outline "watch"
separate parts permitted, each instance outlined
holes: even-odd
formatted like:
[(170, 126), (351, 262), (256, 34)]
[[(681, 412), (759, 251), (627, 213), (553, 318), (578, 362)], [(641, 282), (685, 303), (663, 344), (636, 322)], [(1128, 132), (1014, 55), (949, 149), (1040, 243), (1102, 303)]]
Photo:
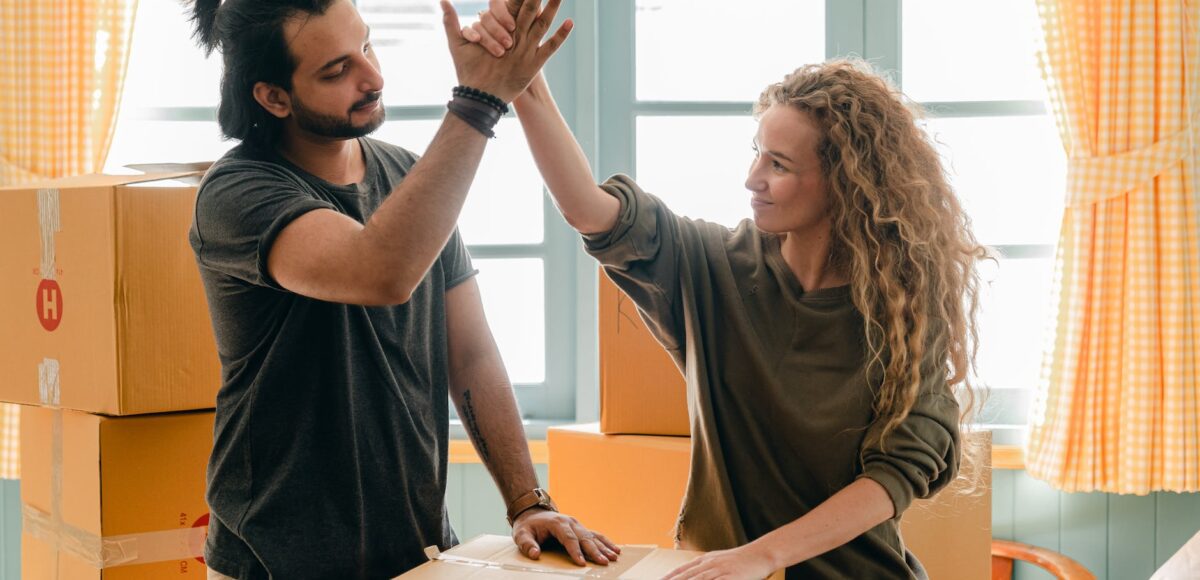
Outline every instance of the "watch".
[(535, 508), (541, 508), (550, 511), (559, 511), (548, 493), (543, 488), (536, 488), (519, 497), (509, 504), (507, 508), (507, 519), (510, 526), (512, 526), (517, 517), (528, 510)]

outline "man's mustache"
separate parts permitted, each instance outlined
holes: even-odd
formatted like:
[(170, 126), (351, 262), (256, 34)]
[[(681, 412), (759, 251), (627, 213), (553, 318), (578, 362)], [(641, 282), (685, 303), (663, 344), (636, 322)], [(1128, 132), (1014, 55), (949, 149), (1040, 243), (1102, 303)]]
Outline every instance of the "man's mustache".
[(368, 105), (380, 99), (382, 95), (382, 91), (375, 91), (377, 92), (370, 93), (360, 101), (355, 103), (352, 107), (352, 109), (358, 109)]

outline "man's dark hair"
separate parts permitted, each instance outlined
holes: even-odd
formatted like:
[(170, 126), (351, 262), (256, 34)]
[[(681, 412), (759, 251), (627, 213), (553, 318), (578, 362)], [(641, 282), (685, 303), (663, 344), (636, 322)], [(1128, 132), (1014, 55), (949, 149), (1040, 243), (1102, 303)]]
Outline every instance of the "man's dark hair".
[(282, 127), (282, 121), (268, 112), (253, 98), (253, 87), (260, 81), (275, 85), (287, 91), (293, 90), (291, 80), (297, 64), (287, 45), (284, 35), (284, 24), (288, 19), (302, 14), (322, 15), (335, 0), (194, 0), (192, 21), (195, 26), (194, 37), (209, 56), (216, 49), (223, 55), (224, 70), (221, 82), (218, 121), (223, 135), (229, 139), (236, 139), (261, 148), (271, 148), (277, 143)]

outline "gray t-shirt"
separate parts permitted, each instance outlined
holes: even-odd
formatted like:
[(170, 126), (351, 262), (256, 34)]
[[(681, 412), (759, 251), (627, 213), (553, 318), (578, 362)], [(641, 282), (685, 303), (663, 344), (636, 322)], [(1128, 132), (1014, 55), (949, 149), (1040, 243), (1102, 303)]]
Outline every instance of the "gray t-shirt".
[(276, 237), (290, 221), (314, 209), (333, 209), (364, 224), (417, 160), (414, 153), (364, 137), (361, 142), (367, 170), (363, 184), (333, 185), (306, 172), (276, 154), (238, 145), (212, 166), (200, 186), (190, 238), (205, 287), (222, 367), (223, 382), (217, 398), (214, 450), (208, 466), (207, 500), (212, 514), (205, 554), (212, 569), (244, 580), (262, 578), (390, 578), (422, 563), (425, 546), (447, 548), (456, 543), (445, 509), (448, 435), (448, 384), (445, 292), (476, 273), (457, 230), (407, 303), (394, 306), (358, 306), (311, 299), (283, 289), (268, 273), (267, 256)]

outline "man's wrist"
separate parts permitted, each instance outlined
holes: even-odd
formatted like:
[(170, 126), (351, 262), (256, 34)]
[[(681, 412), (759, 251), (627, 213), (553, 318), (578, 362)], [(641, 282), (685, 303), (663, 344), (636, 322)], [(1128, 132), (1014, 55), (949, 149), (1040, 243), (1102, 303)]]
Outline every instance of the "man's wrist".
[(512, 519), (510, 526), (513, 526), (523, 518), (532, 514), (540, 512), (544, 512), (555, 511), (535, 505), (522, 511), (514, 517)]
[(510, 526), (514, 524), (519, 517), (524, 513), (532, 509), (538, 508), (549, 511), (558, 511), (555, 505), (547, 492), (541, 488), (536, 488), (513, 500), (507, 507), (507, 518)]

